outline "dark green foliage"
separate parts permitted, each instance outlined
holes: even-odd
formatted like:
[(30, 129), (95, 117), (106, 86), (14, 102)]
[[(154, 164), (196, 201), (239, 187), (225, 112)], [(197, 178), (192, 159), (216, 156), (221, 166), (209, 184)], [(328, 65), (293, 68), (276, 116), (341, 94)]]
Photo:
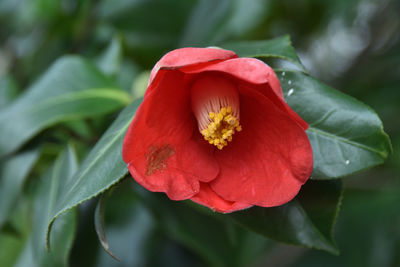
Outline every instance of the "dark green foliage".
[[(400, 74), (398, 65), (400, 58), (400, 5), (395, 1), (346, 1), (182, 0), (174, 1), (152, 0), (62, 0), (0, 0), (0, 132), (0, 266), (283, 266), (396, 266), (400, 264), (399, 200), (400, 190), (400, 90)], [(148, 192), (136, 184), (130, 176), (121, 155), (123, 137), (140, 104), (150, 69), (161, 56), (170, 50), (185, 46), (215, 46), (235, 51), (240, 57), (255, 57), (272, 66), (280, 78), (286, 102), (311, 126), (307, 131), (314, 152), (314, 168), (312, 176), (294, 200), (280, 207), (268, 208), (255, 207), (230, 214), (217, 214), (190, 201), (173, 202), (162, 194)], [(119, 258), (120, 263), (106, 253), (102, 246)]]

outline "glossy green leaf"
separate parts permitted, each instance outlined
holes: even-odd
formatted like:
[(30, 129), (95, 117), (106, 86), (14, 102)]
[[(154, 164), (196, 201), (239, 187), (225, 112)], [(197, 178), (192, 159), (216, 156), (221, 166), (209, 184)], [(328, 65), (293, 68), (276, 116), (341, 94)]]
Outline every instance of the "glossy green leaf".
[(333, 232), (335, 223), (340, 210), (343, 194), (342, 182), (339, 180), (311, 180), (301, 188), (301, 192), (297, 198), (302, 207), (316, 228), (324, 238), (326, 238), (330, 243), (336, 247), (334, 240), (334, 234)]
[(39, 149), (24, 152), (13, 157), (5, 161), (0, 164), (0, 230), (8, 218), (19, 195), (22, 191), (23, 184), (33, 166), (37, 160), (39, 156)]
[(321, 249), (335, 254), (339, 253), (332, 238), (332, 230), (335, 223), (342, 192), (340, 181), (315, 181), (309, 180), (303, 187), (298, 197), (286, 204), (278, 207), (268, 208), (256, 207), (230, 214), (236, 220), (244, 226), (269, 238), (282, 242), (295, 245), (300, 245), (312, 248)]
[(95, 68), (91, 64), (79, 57), (65, 57), (60, 59), (32, 86), (11, 105), (0, 111), (0, 156), (9, 153), (17, 149), (32, 137), (42, 130), (58, 122), (94, 116), (117, 110), (128, 103), (130, 99), (129, 95), (125, 92), (121, 90), (117, 90), (114, 85)]
[(289, 61), (295, 64), (302, 69), (304, 69), (291, 43), (289, 35), (284, 36), (268, 40), (256, 41), (241, 41), (229, 43), (225, 43), (220, 46), (226, 49), (231, 50), (238, 54), (239, 57), (253, 57), (262, 59), (267, 58), (277, 58)]
[(40, 182), (40, 186), (34, 196), (34, 202), (32, 222), (32, 231), (26, 243), (25, 247), (18, 260), (16, 266), (21, 267), (29, 266), (40, 267), (67, 266), (69, 253), (71, 248), (77, 223), (77, 214), (75, 209), (71, 210), (67, 213), (62, 215), (53, 227), (50, 241), (51, 245), (51, 250), (47, 252), (46, 245), (46, 241), (47, 223), (50, 218), (52, 207), (56, 203), (60, 191), (71, 178), (77, 169), (77, 163), (75, 154), (72, 148), (69, 147), (66, 151), (59, 156), (55, 162), (54, 166), (46, 173)]
[(313, 150), (314, 162), (313, 179), (327, 179), (340, 177), (383, 163), (391, 151), (390, 140), (383, 130), (382, 123), (376, 113), (366, 105), (351, 97), (329, 87), (304, 73), (288, 71), (278, 71), (285, 97), (288, 103), (310, 126), (307, 131)]
[(97, 143), (83, 162), (81, 166), (71, 179), (67, 181), (59, 192), (57, 200), (54, 204), (50, 213), (51, 220), (48, 221), (49, 229), (56, 218), (57, 217), (68, 210), (97, 195), (109, 188), (127, 174), (128, 171), (125, 163), (122, 159), (122, 145), (124, 136), (135, 113), (141, 101), (137, 100), (124, 109), (118, 117)]

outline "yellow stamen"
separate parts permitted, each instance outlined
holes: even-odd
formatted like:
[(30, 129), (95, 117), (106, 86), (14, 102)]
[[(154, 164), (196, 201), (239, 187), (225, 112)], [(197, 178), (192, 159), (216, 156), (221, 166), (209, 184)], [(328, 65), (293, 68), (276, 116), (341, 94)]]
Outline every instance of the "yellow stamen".
[(195, 80), (194, 79), (190, 91), (190, 101), (192, 110), (197, 122), (198, 129), (208, 143), (220, 149), (222, 149), (232, 141), (232, 136), (237, 132), (241, 130), (240, 122), (240, 105), (239, 92), (236, 83), (230, 79), (219, 75), (210, 74), (206, 75), (200, 76)]
[(233, 115), (231, 106), (227, 106), (220, 109), (218, 113), (210, 112), (209, 117), (211, 121), (207, 126), (207, 128), (203, 129), (201, 132), (205, 140), (212, 144), (221, 150), (228, 145), (228, 142), (232, 141), (232, 137), (234, 133), (242, 130), (238, 119)]

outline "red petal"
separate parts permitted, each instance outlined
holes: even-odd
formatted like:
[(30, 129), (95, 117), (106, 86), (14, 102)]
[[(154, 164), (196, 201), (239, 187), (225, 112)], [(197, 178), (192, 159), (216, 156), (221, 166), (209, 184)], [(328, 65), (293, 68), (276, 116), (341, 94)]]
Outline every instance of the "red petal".
[(233, 202), (225, 200), (216, 194), (207, 183), (200, 183), (200, 192), (192, 197), (191, 200), (199, 204), (206, 206), (215, 211), (223, 213), (228, 213), (248, 208), (252, 206), (252, 205), (244, 203), (238, 202)]
[[(309, 128), (308, 123), (303, 120), (295, 111), (293, 111), (283, 98), (278, 97), (270, 88), (272, 87), (268, 84), (260, 84), (262, 85), (257, 85), (251, 86), (251, 90), (256, 90), (261, 93), (274, 103), (277, 107), (284, 111), (296, 121), (305, 131)], [(241, 86), (245, 87), (249, 87), (249, 85), (244, 84)], [(278, 78), (275, 76), (277, 81), (279, 82)], [(275, 78), (274, 78), (270, 80), (275, 80)], [(279, 86), (280, 88), (280, 83)]]
[(192, 67), (185, 67), (180, 70), (186, 73), (198, 73), (208, 71), (216, 71), (225, 73), (230, 75), (241, 81), (248, 83), (254, 84), (253, 88), (255, 88), (261, 93), (269, 98), (275, 103), (286, 110), (286, 112), (296, 120), (304, 129), (308, 129), (308, 124), (295, 112), (288, 106), (284, 99), (280, 82), (273, 69), (263, 62), (257, 59), (251, 58), (235, 58), (207, 65)]
[(168, 53), (161, 58), (156, 64), (152, 70), (150, 77), (149, 84), (151, 84), (158, 71), (161, 69), (175, 69), (180, 68), (186, 66), (191, 66), (196, 65), (202, 63), (212, 62), (213, 61), (224, 60), (232, 58), (236, 58), (238, 56), (233, 52), (228, 50), (211, 48), (196, 48), (188, 47), (174, 50)]
[(217, 151), (215, 155), (220, 166), (220, 175), (210, 183), (212, 189), (223, 198), (230, 201), (236, 201), (261, 206), (268, 207), (281, 205), (291, 200), (298, 192), (302, 184), (304, 184), (311, 174), (313, 163), (311, 146), (304, 130), (299, 124), (267, 98), (255, 91), (241, 90), (241, 123), (243, 131), (235, 134), (231, 143), (221, 151)]
[(186, 73), (198, 73), (206, 71), (214, 71), (223, 72), (248, 83), (257, 84), (270, 84), (270, 88), (277, 95), (283, 99), (283, 95), (279, 80), (276, 75), (272, 68), (263, 62), (257, 59), (251, 58), (234, 58), (218, 62), (214, 64), (200, 66), (195, 68), (189, 67), (185, 67), (180, 70)]
[(146, 96), (129, 128), (124, 140), (123, 149), (123, 158), (135, 180), (150, 191), (165, 192), (172, 200), (180, 200), (190, 198), (200, 190), (199, 181), (208, 182), (215, 178), (219, 172), (219, 168), (213, 156), (213, 149), (206, 143), (201, 141), (190, 107), (188, 90), (186, 90), (182, 73), (175, 71), (169, 71), (164, 75), (160, 76), (160, 82), (155, 83), (152, 93)]

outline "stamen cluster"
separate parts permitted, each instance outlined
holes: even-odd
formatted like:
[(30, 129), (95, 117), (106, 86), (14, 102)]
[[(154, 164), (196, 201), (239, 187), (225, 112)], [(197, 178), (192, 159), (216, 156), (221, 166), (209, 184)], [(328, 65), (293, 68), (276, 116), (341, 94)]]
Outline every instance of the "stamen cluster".
[(193, 83), (191, 90), (191, 104), (193, 112), (197, 120), (199, 132), (203, 135), (204, 139), (221, 150), (231, 141), (235, 132), (241, 131), (242, 129), (239, 123), (240, 121), (240, 107), (239, 94), (235, 84), (229, 79), (212, 75), (208, 75), (200, 78)]
[(224, 147), (228, 145), (228, 142), (232, 141), (232, 136), (236, 131), (238, 132), (242, 130), (241, 125), (240, 127), (239, 121), (233, 114), (231, 105), (220, 109), (218, 113), (209, 112), (209, 118), (211, 121), (206, 128), (201, 131), (201, 133), (204, 137), (210, 144), (215, 145), (218, 149), (222, 150)]

